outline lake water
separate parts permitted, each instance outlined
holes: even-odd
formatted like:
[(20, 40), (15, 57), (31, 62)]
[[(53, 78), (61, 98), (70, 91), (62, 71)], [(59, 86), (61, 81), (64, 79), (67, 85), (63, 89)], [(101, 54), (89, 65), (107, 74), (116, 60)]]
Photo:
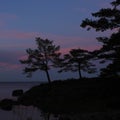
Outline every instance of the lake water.
[(36, 85), (39, 85), (41, 83), (37, 82), (24, 82), (26, 83), (19, 82), (21, 83), (14, 82), (10, 83), (9, 81), (9, 83), (3, 82), (5, 83), (0, 83), (0, 99), (7, 98), (12, 98), (12, 91), (18, 89), (23, 89), (23, 91), (25, 91)]
[[(5, 111), (0, 109), (0, 120), (42, 120), (42, 118), (41, 111), (36, 108), (35, 108), (32, 106), (27, 107), (23, 106), (13, 106), (15, 107), (11, 110), (13, 111)], [(32, 87), (36, 85), (37, 85), (41, 84), (36, 82), (35, 83), (31, 82), (33, 83), (19, 83), (15, 82), (17, 83), (0, 83), (0, 100), (4, 99), (5, 98), (13, 98), (14, 100), (14, 97), (12, 97), (12, 91), (18, 89), (23, 89), (23, 91), (26, 91)]]

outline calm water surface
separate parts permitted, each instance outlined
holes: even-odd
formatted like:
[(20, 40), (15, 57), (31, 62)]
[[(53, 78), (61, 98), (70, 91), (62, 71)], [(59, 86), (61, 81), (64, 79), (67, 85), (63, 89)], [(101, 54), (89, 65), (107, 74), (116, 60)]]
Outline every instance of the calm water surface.
[(0, 99), (7, 98), (12, 98), (12, 91), (18, 89), (23, 89), (23, 91), (25, 91), (36, 85), (37, 85), (41, 84), (38, 82), (34, 82), (36, 83), (32, 82), (34, 83), (30, 82), (26, 83), (28, 82), (22, 83), (16, 83), (18, 82), (11, 83), (7, 83), (3, 82), (5, 83), (0, 83)]
[[(11, 111), (5, 111), (0, 109), (0, 120), (42, 120), (41, 116), (40, 112), (41, 113), (39, 109), (38, 111), (38, 109), (31, 106), (27, 107), (23, 106), (14, 106), (13, 110)], [(29, 83), (0, 83), (0, 100), (4, 99), (5, 98), (13, 98), (12, 95), (12, 91), (18, 89), (23, 89), (23, 91), (26, 91), (32, 87), (36, 85), (37, 85), (41, 84), (39, 82), (31, 83), (27, 82)]]

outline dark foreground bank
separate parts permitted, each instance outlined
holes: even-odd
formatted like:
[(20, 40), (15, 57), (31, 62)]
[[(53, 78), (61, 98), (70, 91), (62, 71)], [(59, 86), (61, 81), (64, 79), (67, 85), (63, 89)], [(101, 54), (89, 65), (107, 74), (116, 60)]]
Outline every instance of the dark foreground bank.
[(107, 79), (99, 78), (93, 78), (91, 79), (73, 80), (59, 81), (55, 81), (50, 84), (52, 85), (47, 84), (43, 84), (34, 87), (29, 90), (20, 97), (19, 96), (18, 101), (20, 104), (27, 105), (33, 105), (41, 109), (46, 112), (55, 113), (70, 113), (89, 112), (103, 112), (116, 111), (120, 110), (120, 79), (118, 78), (105, 78)]
[[(18, 98), (18, 100), (16, 101), (7, 100), (9, 107), (15, 104), (15, 105), (19, 105), (20, 104), (28, 106), (31, 105), (35, 106), (39, 108), (45, 112), (54, 113), (80, 113), (85, 113), (102, 112), (106, 112), (119, 111), (120, 109), (120, 79), (118, 78), (104, 78), (106, 79), (100, 78), (91, 78), (87, 79), (77, 80), (72, 79), (72, 80), (59, 81), (55, 81), (50, 84), (52, 85), (46, 84), (42, 84), (38, 86), (33, 87)], [(1, 105), (3, 108), (4, 106), (5, 105), (2, 106), (3, 103), (6, 105), (6, 101), (5, 99)]]

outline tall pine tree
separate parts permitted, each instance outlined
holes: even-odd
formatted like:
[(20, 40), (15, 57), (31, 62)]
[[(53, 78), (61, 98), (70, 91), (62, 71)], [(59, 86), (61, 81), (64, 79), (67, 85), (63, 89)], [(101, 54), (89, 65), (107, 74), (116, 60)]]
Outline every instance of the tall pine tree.
[(103, 8), (98, 11), (99, 12), (93, 13), (92, 14), (93, 18), (94, 16), (94, 20), (92, 19), (87, 19), (83, 20), (81, 25), (80, 26), (84, 28), (88, 28), (86, 29), (89, 30), (92, 28), (96, 30), (97, 31), (101, 31), (103, 32), (107, 30), (111, 30), (112, 31), (110, 37), (100, 37), (96, 39), (104, 44), (103, 45), (101, 49), (99, 51), (98, 58), (101, 58), (107, 60), (112, 60), (112, 64), (111, 62), (106, 68), (102, 69), (101, 70), (101, 76), (116, 76), (120, 75), (120, 0), (116, 0), (110, 3), (112, 7), (110, 8)]
[(89, 61), (91, 57), (91, 53), (88, 51), (83, 49), (77, 48), (79, 49), (71, 49), (68, 54), (65, 54), (63, 60), (61, 67), (61, 70), (59, 72), (65, 71), (66, 73), (67, 71), (78, 72), (79, 74), (79, 79), (82, 79), (82, 75), (81, 71), (87, 72), (89, 73), (93, 73), (97, 70), (93, 67), (94, 65)]
[(36, 49), (32, 49), (30, 48), (26, 50), (27, 54), (27, 59), (23, 60), (20, 60), (21, 63), (27, 65), (24, 69), (24, 72), (28, 74), (28, 77), (31, 76), (32, 73), (38, 70), (44, 71), (45, 72), (49, 83), (51, 83), (50, 75), (49, 74), (49, 70), (54, 67), (58, 67), (59, 65), (59, 61), (60, 51), (59, 53), (60, 46), (57, 46), (53, 44), (53, 41), (46, 39), (45, 40), (40, 38), (39, 36), (37, 39), (36, 37), (36, 41), (37, 47)]

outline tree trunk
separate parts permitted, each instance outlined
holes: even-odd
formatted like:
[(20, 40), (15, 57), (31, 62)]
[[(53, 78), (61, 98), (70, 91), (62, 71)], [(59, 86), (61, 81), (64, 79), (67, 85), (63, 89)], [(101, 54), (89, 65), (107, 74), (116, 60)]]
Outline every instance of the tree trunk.
[(82, 79), (81, 70), (79, 68), (79, 79)]
[(50, 85), (51, 83), (51, 81), (50, 76), (48, 70), (45, 71), (47, 76), (48, 82)]
[(79, 73), (79, 79), (82, 79), (81, 68), (80, 67), (80, 63), (79, 65), (78, 71)]

